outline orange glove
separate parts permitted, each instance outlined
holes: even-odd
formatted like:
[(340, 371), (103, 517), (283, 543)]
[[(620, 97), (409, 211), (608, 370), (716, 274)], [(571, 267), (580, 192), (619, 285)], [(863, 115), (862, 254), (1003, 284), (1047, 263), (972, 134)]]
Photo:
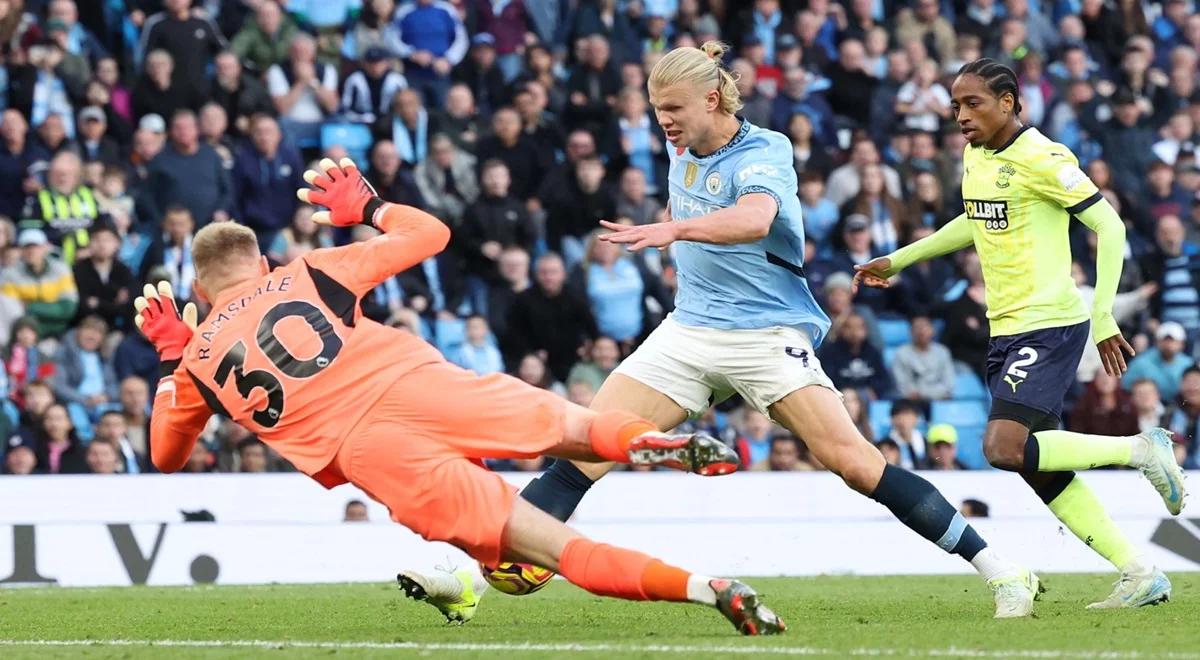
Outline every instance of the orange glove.
[(298, 198), (307, 203), (322, 206), (329, 210), (315, 212), (312, 217), (316, 223), (344, 227), (362, 224), (374, 226), (373, 219), (375, 212), (383, 203), (372, 186), (362, 175), (352, 160), (344, 158), (338, 164), (327, 158), (321, 160), (318, 166), (321, 171), (307, 170), (303, 177), (312, 187), (297, 190)]
[(191, 339), (197, 326), (197, 309), (194, 303), (188, 303), (180, 314), (169, 282), (163, 281), (158, 284), (157, 289), (152, 284), (146, 284), (142, 295), (137, 298), (134, 303), (137, 313), (134, 320), (135, 324), (155, 347), (163, 363), (178, 362), (182, 357), (183, 350)]

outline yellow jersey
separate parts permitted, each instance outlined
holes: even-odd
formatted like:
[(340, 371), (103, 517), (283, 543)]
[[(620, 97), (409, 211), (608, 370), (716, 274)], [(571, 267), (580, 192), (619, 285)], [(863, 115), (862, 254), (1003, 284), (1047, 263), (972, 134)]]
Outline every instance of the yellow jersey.
[(962, 189), (966, 216), (982, 266), (986, 295), (987, 312), (992, 336), (1005, 336), (1088, 321), (1090, 313), (1081, 298), (1071, 274), (1072, 259), (1068, 234), (1070, 219), (1102, 199), (1098, 188), (1080, 168), (1076, 157), (1063, 145), (1053, 142), (1033, 127), (1025, 126), (1004, 146), (995, 150), (967, 145), (965, 150)]

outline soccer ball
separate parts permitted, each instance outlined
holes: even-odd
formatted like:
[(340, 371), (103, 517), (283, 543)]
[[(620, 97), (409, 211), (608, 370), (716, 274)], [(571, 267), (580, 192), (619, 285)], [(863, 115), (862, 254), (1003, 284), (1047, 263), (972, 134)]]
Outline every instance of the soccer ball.
[(485, 581), (493, 588), (503, 593), (516, 596), (527, 595), (540, 590), (554, 577), (555, 573), (547, 569), (531, 564), (525, 563), (503, 562), (494, 570), (480, 563), (480, 569)]

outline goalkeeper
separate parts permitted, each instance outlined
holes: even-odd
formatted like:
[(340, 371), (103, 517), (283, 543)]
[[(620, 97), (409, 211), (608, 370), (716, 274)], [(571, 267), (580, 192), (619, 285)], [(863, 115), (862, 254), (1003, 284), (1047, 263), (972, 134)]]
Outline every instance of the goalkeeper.
[[(304, 176), (313, 188), (298, 191), (301, 200), (329, 208), (313, 215), (315, 221), (344, 227), (366, 222), (385, 234), (350, 246), (315, 251), (270, 272), (251, 229), (232, 223), (215, 223), (198, 232), (192, 244), (196, 294), (213, 305), (208, 317), (197, 323), (195, 305), (188, 305), (180, 318), (168, 285), (150, 286), (135, 302), (137, 324), (159, 351), (163, 376), (155, 398), (151, 426), (153, 464), (164, 473), (180, 470), (211, 414), (219, 413), (243, 425), (326, 488), (351, 482), (388, 507), (393, 519), (430, 540), (450, 542), (481, 562), (520, 561), (545, 565), (594, 594), (637, 600), (691, 601), (716, 607), (745, 635), (783, 632), (784, 625), (744, 583), (692, 574), (640, 553), (593, 542), (516, 496), (514, 487), (476, 463), (479, 458), (521, 458), (547, 454), (583, 460), (659, 465), (706, 474), (735, 470), (737, 454), (710, 436), (661, 434), (650, 422), (628, 413), (590, 411), (504, 375), (481, 377), (452, 365), (423, 340), (362, 317), (359, 298), (386, 279), (443, 250), (450, 231), (434, 217), (417, 209), (383, 202), (347, 158), (339, 165), (327, 159)], [(474, 613), (465, 607), (447, 607), (447, 618), (464, 620)]]

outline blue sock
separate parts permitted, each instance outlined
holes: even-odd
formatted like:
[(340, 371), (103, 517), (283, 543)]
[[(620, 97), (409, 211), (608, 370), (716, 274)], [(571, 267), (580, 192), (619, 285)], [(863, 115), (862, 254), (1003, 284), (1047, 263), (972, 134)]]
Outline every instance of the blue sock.
[(888, 464), (876, 489), (870, 497), (888, 508), (899, 520), (925, 538), (950, 553), (959, 555), (969, 562), (988, 545), (933, 485), (923, 478), (911, 472)]
[(565, 459), (556, 459), (542, 475), (529, 483), (520, 494), (526, 500), (557, 519), (564, 522), (569, 519), (590, 487), (595, 483), (579, 470), (573, 463)]

